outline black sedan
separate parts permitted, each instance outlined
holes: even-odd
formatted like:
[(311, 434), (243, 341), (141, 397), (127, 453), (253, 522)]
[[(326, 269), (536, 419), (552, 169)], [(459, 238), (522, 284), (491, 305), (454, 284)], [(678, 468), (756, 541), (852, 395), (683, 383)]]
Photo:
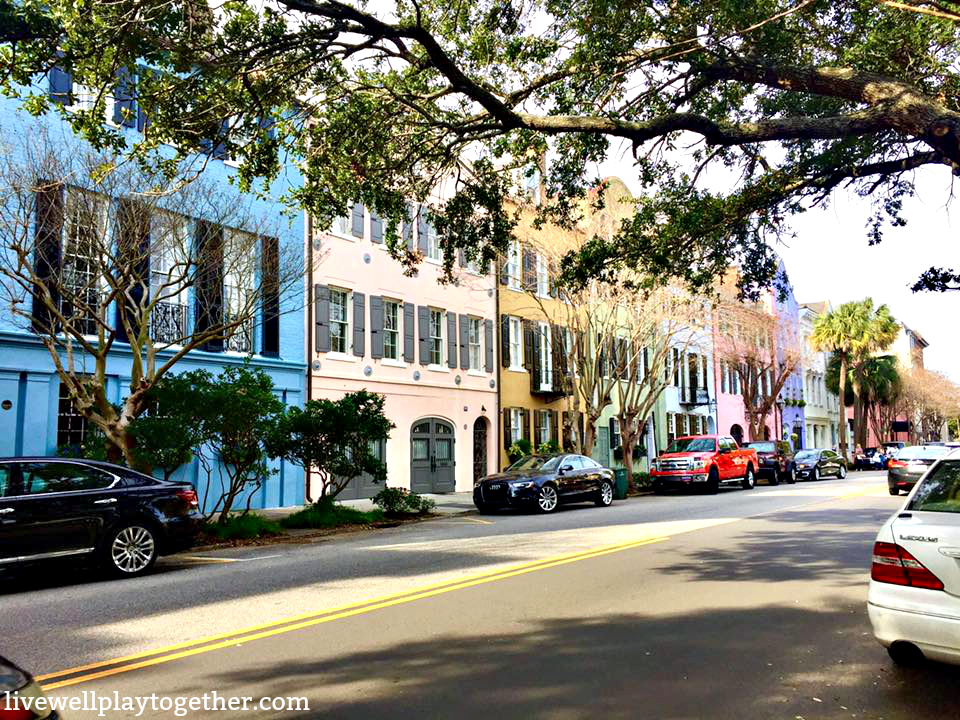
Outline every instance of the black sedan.
[(948, 454), (952, 449), (948, 447), (927, 445), (906, 447), (901, 450), (896, 458), (889, 460), (887, 468), (888, 474), (888, 490), (891, 495), (899, 495), (901, 491), (909, 491), (936, 460)]
[(60, 559), (89, 558), (118, 576), (127, 577), (143, 573), (151, 568), (158, 556), (190, 547), (202, 523), (195, 489), (188, 483), (163, 481), (119, 466), (95, 461), (25, 457), (0, 459), (0, 568)]
[(757, 479), (766, 477), (771, 485), (778, 485), (782, 480), (791, 483), (796, 483), (796, 473), (794, 465), (794, 453), (789, 443), (784, 441), (755, 441), (746, 443), (744, 447), (756, 449), (760, 466), (757, 470), (756, 475)]
[(809, 449), (796, 452), (794, 459), (797, 477), (818, 480), (827, 476), (833, 476), (841, 479), (846, 477), (847, 471), (846, 463), (841, 456), (832, 450), (820, 449)]
[(30, 674), (13, 663), (0, 656), (0, 718), (14, 720), (58, 720), (61, 716), (49, 707), (49, 703), (39, 686)]
[(614, 491), (614, 472), (585, 456), (573, 454), (527, 456), (517, 461), (502, 473), (484, 477), (476, 483), (474, 490), (474, 502), (481, 514), (507, 507), (534, 507), (545, 514), (555, 511), (561, 503), (593, 501), (600, 506), (608, 506), (612, 503)]

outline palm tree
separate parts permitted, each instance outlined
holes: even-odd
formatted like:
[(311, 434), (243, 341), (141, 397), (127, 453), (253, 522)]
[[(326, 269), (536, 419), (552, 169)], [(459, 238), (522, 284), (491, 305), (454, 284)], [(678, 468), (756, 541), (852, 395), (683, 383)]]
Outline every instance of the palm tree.
[(814, 350), (832, 352), (839, 358), (840, 434), (840, 453), (848, 460), (848, 450), (846, 438), (846, 384), (849, 371), (854, 398), (855, 418), (854, 437), (859, 442), (865, 441), (865, 419), (862, 412), (863, 375), (865, 364), (874, 353), (889, 348), (897, 336), (900, 326), (890, 313), (889, 308), (885, 305), (874, 308), (873, 299), (867, 298), (861, 301), (848, 302), (817, 318), (810, 341)]

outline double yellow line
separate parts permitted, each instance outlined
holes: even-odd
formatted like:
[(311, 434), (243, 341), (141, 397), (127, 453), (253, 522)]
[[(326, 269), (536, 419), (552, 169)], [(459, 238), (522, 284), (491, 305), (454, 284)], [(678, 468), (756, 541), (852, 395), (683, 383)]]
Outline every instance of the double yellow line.
[(473, 575), (457, 580), (450, 580), (319, 612), (305, 614), (231, 632), (215, 635), (126, 656), (75, 667), (35, 677), (46, 691), (86, 682), (228, 647), (238, 644), (266, 638), (443, 594), (521, 575), (668, 540), (666, 536), (646, 538), (565, 555), (560, 555), (491, 572)]

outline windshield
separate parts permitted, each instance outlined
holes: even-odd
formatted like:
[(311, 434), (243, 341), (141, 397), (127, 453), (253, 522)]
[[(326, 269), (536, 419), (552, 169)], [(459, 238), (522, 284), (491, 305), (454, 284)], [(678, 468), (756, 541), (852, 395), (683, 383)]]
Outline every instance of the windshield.
[(948, 453), (950, 449), (946, 447), (938, 446), (913, 446), (902, 449), (898, 455), (898, 460), (929, 459), (934, 459)]
[(667, 453), (696, 452), (712, 452), (716, 450), (716, 441), (712, 438), (682, 438), (674, 441), (666, 450)]
[(960, 462), (954, 461), (943, 461), (922, 481), (917, 489), (913, 499), (907, 509), (918, 511), (960, 513)]
[(767, 452), (771, 453), (776, 452), (776, 446), (774, 442), (767, 442), (755, 442), (747, 443), (746, 446), (754, 449), (758, 452)]
[(517, 461), (508, 468), (509, 471), (540, 472), (549, 472), (555, 470), (563, 456), (551, 456), (547, 457), (539, 456), (527, 456)]
[(816, 459), (819, 455), (819, 451), (815, 450), (802, 450), (796, 454), (795, 459), (799, 461), (806, 460), (812, 460)]

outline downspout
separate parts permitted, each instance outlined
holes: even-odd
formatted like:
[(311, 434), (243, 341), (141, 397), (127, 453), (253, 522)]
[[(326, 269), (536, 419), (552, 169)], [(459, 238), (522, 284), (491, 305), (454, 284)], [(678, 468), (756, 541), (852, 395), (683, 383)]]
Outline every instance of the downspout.
[[(500, 353), (495, 356), (496, 378), (496, 399), (494, 404), (495, 410), (493, 419), (494, 427), (491, 434), (496, 437), (503, 429), (503, 421), (501, 417), (502, 371), (502, 362), (504, 347), (499, 347)], [(499, 271), (495, 264), (495, 270), (493, 275), (495, 307), (494, 320), (495, 326), (494, 333), (502, 346), (502, 318), (500, 312)], [(500, 438), (500, 442), (495, 444), (495, 450), (494, 455), (496, 472), (500, 471), (499, 457), (505, 438)]]
[[(311, 315), (314, 311), (314, 281), (313, 221), (311, 212), (306, 211), (305, 231), (307, 236), (306, 240), (307, 246), (307, 305), (305, 316), (307, 323), (307, 339), (305, 356), (307, 360), (306, 402), (310, 402), (312, 398), (313, 374), (311, 357), (313, 353), (314, 343), (314, 319)], [(304, 496), (307, 503), (313, 503), (310, 491), (310, 469), (305, 467), (305, 491)]]

